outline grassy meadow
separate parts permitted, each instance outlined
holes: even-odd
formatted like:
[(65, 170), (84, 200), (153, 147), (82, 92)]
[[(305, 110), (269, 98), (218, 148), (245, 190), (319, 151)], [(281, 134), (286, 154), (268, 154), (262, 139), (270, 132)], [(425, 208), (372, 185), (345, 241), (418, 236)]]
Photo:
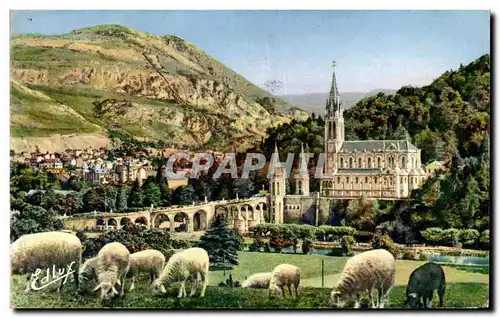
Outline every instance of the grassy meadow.
[[(316, 255), (301, 255), (241, 252), (239, 256), (240, 264), (231, 271), (210, 271), (209, 276), (209, 285), (204, 298), (195, 298), (176, 299), (178, 285), (171, 285), (166, 296), (152, 296), (149, 291), (147, 282), (144, 277), (136, 281), (135, 288), (132, 292), (126, 293), (124, 298), (101, 304), (97, 304), (97, 294), (77, 295), (73, 282), (68, 282), (60, 296), (55, 294), (53, 288), (36, 292), (24, 293), (25, 277), (14, 275), (11, 279), (11, 307), (16, 308), (154, 308), (187, 309), (210, 308), (242, 309), (246, 308), (261, 309), (284, 308), (330, 308), (329, 295), (347, 258)], [(444, 266), (447, 283), (444, 307), (455, 308), (481, 307), (488, 299), (489, 291), (489, 274), (483, 268), (468, 266)], [(298, 298), (268, 297), (266, 290), (262, 290), (222, 287), (217, 286), (219, 282), (226, 280), (231, 272), (233, 279), (242, 282), (248, 276), (257, 272), (269, 271), (279, 263), (289, 263), (300, 267), (302, 274), (301, 286)], [(396, 284), (390, 291), (388, 308), (399, 308), (403, 307), (406, 284), (410, 273), (424, 262), (415, 261), (397, 260)], [(321, 288), (321, 259), (324, 259), (325, 269), (325, 288)], [(437, 294), (433, 304), (437, 306)]]

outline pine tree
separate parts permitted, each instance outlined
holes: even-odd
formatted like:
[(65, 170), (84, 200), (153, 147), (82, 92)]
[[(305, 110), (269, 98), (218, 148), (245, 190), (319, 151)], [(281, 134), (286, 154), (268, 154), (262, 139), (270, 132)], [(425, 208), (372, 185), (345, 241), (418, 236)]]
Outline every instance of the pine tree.
[(130, 192), (130, 194), (128, 198), (128, 206), (131, 207), (142, 207), (144, 198), (143, 192), (140, 186), (138, 181), (136, 180)]
[(221, 215), (219, 215), (213, 219), (204, 235), (200, 239), (199, 247), (205, 249), (208, 253), (211, 265), (214, 268), (231, 268), (235, 265), (238, 265), (237, 252), (239, 250), (241, 243), (238, 238), (237, 234), (234, 230), (229, 228), (227, 220)]
[(119, 190), (119, 192), (117, 196), (116, 207), (118, 211), (123, 211), (127, 209), (128, 193), (127, 188), (123, 187)]

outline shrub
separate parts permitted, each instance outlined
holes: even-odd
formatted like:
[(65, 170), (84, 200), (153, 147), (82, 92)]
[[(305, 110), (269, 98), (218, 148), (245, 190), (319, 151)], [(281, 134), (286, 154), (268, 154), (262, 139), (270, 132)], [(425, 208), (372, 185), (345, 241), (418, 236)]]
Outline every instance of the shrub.
[(452, 246), (457, 247), (459, 243), (459, 238), (460, 230), (452, 228), (444, 230), (441, 233), (441, 243), (445, 246)]
[(443, 230), (440, 228), (428, 228), (421, 232), (422, 237), (430, 244), (433, 245), (437, 245), (441, 240)]
[(356, 241), (353, 236), (348, 235), (341, 237), (341, 244), (342, 248), (344, 248), (346, 255), (347, 256), (353, 256), (354, 254), (352, 247), (356, 242)]
[(312, 247), (312, 240), (311, 240), (307, 238), (303, 240), (302, 246), (302, 250), (303, 254), (307, 254), (311, 251)]
[(429, 259), (429, 255), (425, 253), (420, 253), (419, 256), (419, 260), (422, 261), (428, 261)]
[(488, 230), (482, 231), (480, 239), (481, 247), (485, 249), (489, 249), (490, 247), (490, 231)]
[(355, 231), (355, 232), (353, 235), (356, 241), (365, 243), (367, 242), (371, 242), (372, 238), (373, 238), (374, 234), (373, 232), (365, 231)]
[(143, 227), (133, 226), (129, 226), (124, 229), (117, 229), (106, 232), (98, 236), (98, 237), (85, 239), (82, 243), (84, 246), (83, 258), (85, 259), (96, 256), (100, 249), (106, 244), (112, 242), (120, 242), (132, 253), (134, 253), (146, 249), (156, 249), (165, 254), (172, 248), (169, 234), (167, 231), (160, 229), (144, 229)]
[(476, 245), (477, 242), (480, 237), (480, 236), (479, 232), (475, 229), (467, 229), (460, 231), (459, 238), (461, 243), (468, 246), (472, 246)]
[(402, 258), (404, 260), (417, 260), (417, 255), (412, 251), (407, 251), (403, 253)]
[(249, 251), (254, 252), (259, 252), (261, 248), (262, 247), (264, 246), (264, 242), (262, 238), (260, 237), (255, 237), (253, 240), (252, 244), (249, 245)]
[(378, 234), (375, 234), (372, 240), (372, 248), (375, 249), (385, 249), (391, 253), (394, 257), (397, 257), (398, 253), (396, 245), (394, 243), (391, 238), (387, 235), (383, 235), (376, 233)]

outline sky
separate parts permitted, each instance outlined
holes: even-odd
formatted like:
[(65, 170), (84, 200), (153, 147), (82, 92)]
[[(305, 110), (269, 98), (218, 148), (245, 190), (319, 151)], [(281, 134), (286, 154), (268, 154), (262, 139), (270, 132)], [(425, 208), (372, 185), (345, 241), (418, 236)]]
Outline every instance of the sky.
[(62, 34), (78, 28), (101, 24), (117, 24), (158, 35), (172, 34), (184, 38), (254, 83), (262, 87), (266, 81), (275, 80), (281, 81), (284, 85), (275, 93), (282, 94), (303, 94), (329, 91), (332, 73), (331, 61), (336, 60), (335, 71), (340, 92), (366, 92), (376, 89), (397, 89), (405, 85), (421, 86), (428, 84), (446, 70), (455, 69), (461, 64), (469, 63), (482, 55), (490, 52), (490, 11), (278, 11), (86, 11), (11, 11), (11, 34), (39, 33), (44, 34)]

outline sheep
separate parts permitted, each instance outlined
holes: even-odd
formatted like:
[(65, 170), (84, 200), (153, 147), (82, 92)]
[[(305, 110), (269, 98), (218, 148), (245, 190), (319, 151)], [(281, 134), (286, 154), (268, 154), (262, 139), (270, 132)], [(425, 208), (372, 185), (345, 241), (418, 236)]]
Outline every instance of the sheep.
[(149, 249), (134, 253), (130, 255), (130, 267), (126, 278), (132, 280), (129, 290), (130, 291), (134, 290), (135, 276), (142, 274), (149, 274), (151, 284), (155, 279), (159, 277), (165, 265), (165, 256), (159, 251), (153, 249)]
[(285, 297), (285, 286), (287, 287), (291, 297), (292, 295), (291, 286), (294, 286), (296, 296), (298, 296), (298, 287), (300, 283), (300, 272), (299, 268), (293, 265), (287, 264), (280, 264), (274, 268), (272, 273), (268, 288), (269, 292), (269, 297), (276, 290), (281, 289), (283, 297)]
[(101, 292), (99, 300), (101, 301), (112, 297), (118, 294), (117, 290), (115, 288), (115, 284), (120, 285), (120, 296), (123, 296), (125, 284), (125, 277), (129, 269), (130, 263), (130, 254), (127, 248), (123, 244), (116, 242), (106, 244), (97, 254), (96, 269), (98, 285), (94, 288), (93, 292), (100, 290)]
[(262, 273), (257, 273), (252, 275), (247, 279), (246, 279), (242, 285), (243, 288), (245, 288), (268, 289), (272, 274), (271, 272), (266, 272)]
[(169, 260), (159, 277), (153, 282), (152, 287), (153, 294), (166, 293), (166, 290), (162, 283), (169, 284), (175, 282), (182, 282), (178, 294), (178, 298), (186, 297), (185, 282), (190, 278), (192, 278), (193, 284), (191, 290), (190, 297), (194, 296), (197, 290), (198, 284), (198, 276), (199, 274), (202, 286), (200, 297), (204, 297), (207, 284), (207, 278), (209, 267), (209, 258), (207, 253), (204, 249), (195, 247), (197, 248), (191, 248), (175, 253)]
[(390, 289), (394, 283), (395, 277), (395, 258), (391, 253), (384, 249), (377, 249), (361, 253), (350, 258), (345, 265), (342, 273), (335, 287), (331, 293), (331, 298), (334, 307), (344, 307), (344, 304), (349, 301), (355, 296), (356, 300), (354, 308), (359, 308), (360, 304), (360, 293), (367, 291), (371, 308), (377, 308), (374, 303), (372, 296), (372, 292), (375, 287), (378, 291), (378, 307), (383, 308)]
[[(414, 270), (410, 276), (406, 290), (406, 298), (405, 305), (407, 305), (411, 308), (424, 307), (432, 308), (432, 301), (434, 290), (437, 289), (439, 298), (439, 307), (443, 307), (444, 294), (446, 288), (445, 275), (441, 266), (433, 262), (429, 262)], [(423, 303), (421, 302), (421, 298), (423, 298)]]
[[(45, 232), (23, 235), (11, 244), (10, 256), (11, 258), (11, 269), (13, 274), (26, 274), (26, 292), (31, 290), (30, 281), (33, 276), (36, 282), (40, 273), (47, 269), (65, 269), (65, 274), (73, 270), (73, 277), (78, 291), (79, 285), (78, 275), (81, 262), (81, 256), (83, 249), (80, 239), (74, 235), (68, 233), (52, 231), (54, 232)], [(69, 276), (69, 275), (62, 279), (57, 291), (59, 292)]]
[(97, 257), (93, 257), (93, 258), (88, 259), (81, 265), (79, 273), (79, 280), (80, 286), (84, 286), (86, 281), (87, 282), (92, 282), (97, 279)]

